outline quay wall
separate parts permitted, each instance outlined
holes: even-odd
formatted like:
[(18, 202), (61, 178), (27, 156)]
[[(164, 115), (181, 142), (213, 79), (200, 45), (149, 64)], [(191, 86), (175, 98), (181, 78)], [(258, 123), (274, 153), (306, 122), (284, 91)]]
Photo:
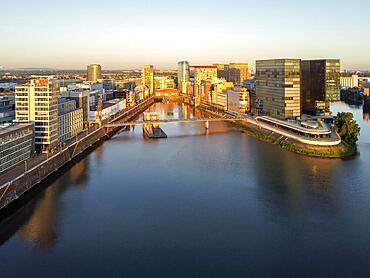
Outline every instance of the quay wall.
[[(117, 114), (112, 118), (102, 123), (102, 125), (94, 127), (84, 131), (78, 135), (65, 146), (60, 148), (54, 153), (49, 154), (47, 157), (41, 155), (30, 160), (27, 166), (19, 165), (17, 167), (22, 167), (19, 174), (14, 177), (10, 177), (10, 180), (0, 185), (0, 211), (7, 207), (10, 204), (22, 197), (27, 192), (32, 189), (46, 179), (61, 170), (61, 168), (67, 165), (77, 159), (82, 157), (90, 150), (96, 148), (99, 144), (101, 142), (108, 139), (120, 130), (122, 129), (122, 127), (112, 128), (105, 128), (104, 124), (108, 124), (120, 119), (132, 119), (145, 110), (154, 103), (154, 98), (150, 98), (137, 106)], [(37, 161), (34, 163), (31, 161)]]

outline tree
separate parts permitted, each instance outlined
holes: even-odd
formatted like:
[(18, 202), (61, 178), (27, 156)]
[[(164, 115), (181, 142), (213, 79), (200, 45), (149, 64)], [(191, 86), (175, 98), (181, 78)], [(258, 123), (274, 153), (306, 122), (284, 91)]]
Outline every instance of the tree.
[(338, 113), (334, 120), (334, 131), (335, 131), (341, 136), (342, 140), (351, 146), (356, 148), (356, 144), (358, 140), (358, 137), (360, 133), (360, 128), (356, 121), (354, 120), (353, 115), (352, 113), (346, 112), (341, 112), (343, 113)]

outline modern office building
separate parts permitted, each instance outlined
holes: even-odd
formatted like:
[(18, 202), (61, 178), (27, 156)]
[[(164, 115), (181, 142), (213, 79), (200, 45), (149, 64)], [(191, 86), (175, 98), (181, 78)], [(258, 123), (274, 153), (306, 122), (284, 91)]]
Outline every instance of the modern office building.
[(100, 79), (102, 79), (102, 72), (101, 65), (97, 64), (92, 64), (87, 66), (87, 81), (92, 82), (96, 82)]
[(212, 64), (217, 67), (217, 77), (221, 79), (226, 79), (227, 81), (227, 75), (228, 65), (224, 64)]
[(263, 103), (263, 114), (284, 120), (301, 116), (300, 83), (300, 59), (274, 59), (270, 60), (256, 60), (256, 93), (260, 103)]
[(229, 82), (233, 82), (235, 84), (239, 85), (243, 82), (248, 79), (249, 75), (249, 67), (248, 63), (231, 63), (229, 64), (215, 64), (213, 65), (217, 67), (217, 77), (225, 79)]
[(185, 61), (182, 61), (178, 63), (178, 88), (181, 94), (188, 94), (187, 87), (188, 89), (188, 84), (190, 81), (190, 67), (189, 62)]
[(11, 123), (15, 118), (15, 94), (13, 93), (8, 93), (4, 94), (0, 94), (0, 125), (6, 123)]
[(317, 115), (324, 115), (330, 113), (330, 109), (329, 105), (330, 101), (336, 101), (340, 100), (340, 60), (336, 59), (328, 59), (324, 60), (305, 60), (301, 61), (301, 98), (302, 112), (306, 114)]
[(89, 127), (89, 115), (90, 111), (95, 111), (97, 108), (99, 93), (99, 91), (95, 91), (85, 90), (77, 89), (79, 90), (70, 90), (63, 92), (61, 92), (60, 96), (64, 98), (66, 98), (75, 101), (76, 105), (76, 108), (82, 108), (83, 112), (83, 122), (85, 127)]
[(146, 65), (143, 67), (142, 74), (142, 84), (148, 87), (151, 94), (154, 92), (154, 69), (153, 65)]
[(34, 147), (34, 127), (33, 123), (17, 123), (13, 124), (8, 124), (0, 126), (0, 173), (10, 168), (15, 165), (26, 160), (32, 156)]
[(40, 79), (33, 79), (29, 84), (22, 86), (18, 86), (15, 88), (16, 100), (16, 120), (20, 122), (34, 122), (35, 128), (35, 147), (37, 150), (46, 151), (50, 150), (57, 146), (58, 142), (58, 104), (59, 84), (49, 79), (44, 78)]
[(172, 79), (168, 77), (155, 77), (154, 81), (155, 83), (155, 90), (160, 90), (175, 89), (175, 83), (174, 79)]
[(206, 81), (211, 81), (215, 79), (217, 79), (217, 67), (215, 66), (195, 66), (191, 67), (194, 69), (194, 83), (199, 86), (201, 85), (203, 80)]
[(249, 78), (249, 68), (248, 63), (230, 63), (227, 76), (228, 77), (227, 81), (232, 82), (235, 84), (240, 84)]
[(59, 98), (58, 101), (58, 140), (60, 144), (69, 140), (81, 132), (82, 132), (84, 125), (83, 108), (76, 108), (76, 101), (69, 99), (63, 98)]

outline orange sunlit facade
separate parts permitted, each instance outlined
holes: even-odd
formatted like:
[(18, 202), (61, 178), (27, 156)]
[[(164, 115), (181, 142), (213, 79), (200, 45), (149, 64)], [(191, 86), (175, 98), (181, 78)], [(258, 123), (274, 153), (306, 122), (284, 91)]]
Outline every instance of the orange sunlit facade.
[(158, 97), (178, 97), (179, 95), (179, 91), (176, 89), (164, 89), (162, 90), (156, 90), (155, 92), (155, 96)]

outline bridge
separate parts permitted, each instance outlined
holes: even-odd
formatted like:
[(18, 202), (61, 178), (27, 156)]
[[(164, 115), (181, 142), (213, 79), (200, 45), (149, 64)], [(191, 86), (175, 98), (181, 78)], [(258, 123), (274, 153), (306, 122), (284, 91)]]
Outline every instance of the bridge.
[(249, 119), (245, 118), (233, 118), (229, 117), (231, 118), (203, 118), (181, 119), (164, 119), (149, 121), (140, 120), (136, 121), (125, 121), (119, 122), (119, 121), (108, 124), (104, 126), (108, 128), (113, 128), (129, 126), (133, 126), (146, 124), (150, 124), (171, 123), (183, 123), (202, 122), (209, 123), (209, 122), (230, 121), (230, 122), (239, 121), (246, 121)]

